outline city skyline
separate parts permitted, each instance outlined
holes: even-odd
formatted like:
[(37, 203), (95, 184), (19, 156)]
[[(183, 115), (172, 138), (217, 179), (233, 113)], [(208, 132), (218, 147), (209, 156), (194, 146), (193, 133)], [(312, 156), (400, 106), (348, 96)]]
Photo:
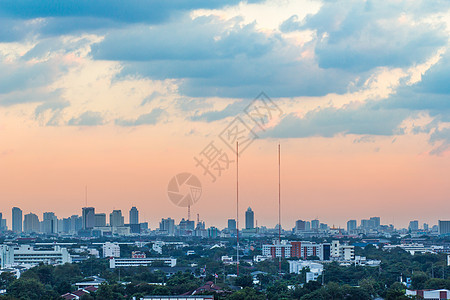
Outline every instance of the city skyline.
[[(428, 223), (450, 216), (448, 173), (450, 162), (449, 64), (450, 60), (450, 5), (445, 1), (435, 5), (427, 1), (380, 3), (365, 1), (336, 2), (304, 0), (233, 2), (201, 1), (192, 6), (146, 1), (124, 5), (123, 1), (100, 9), (90, 1), (82, 2), (77, 9), (66, 3), (4, 0), (0, 4), (3, 28), (12, 29), (0, 35), (0, 114), (0, 195), (7, 216), (14, 205), (40, 214), (46, 206), (59, 215), (66, 216), (86, 205), (85, 186), (89, 186), (88, 205), (110, 213), (111, 207), (124, 210), (133, 205), (140, 208), (142, 218), (153, 221), (154, 216), (186, 217), (186, 211), (167, 198), (167, 184), (177, 174), (187, 172), (196, 175), (203, 186), (198, 200), (191, 208), (192, 215), (200, 214), (205, 221), (223, 220), (218, 226), (225, 226), (227, 218), (235, 215), (235, 188), (234, 137), (226, 132), (240, 125), (245, 129), (240, 160), (240, 205), (258, 210), (256, 221), (273, 225), (277, 223), (277, 146), (282, 144), (282, 223), (293, 224), (297, 218), (310, 219), (317, 217), (342, 227), (350, 216), (377, 217), (404, 228), (412, 217)], [(224, 169), (205, 170), (207, 148), (219, 150)]]
[[(19, 207), (12, 207), (11, 217), (18, 209), (21, 215), (16, 217), (21, 220), (19, 232), (27, 232), (25, 221), (28, 216), (28, 222), (36, 222), (34, 217), (37, 217), (38, 224), (44, 222), (48, 218), (57, 220), (67, 219), (76, 216), (80, 219), (81, 225), (80, 229), (93, 229), (96, 227), (109, 226), (114, 227), (134, 224), (147, 223), (149, 227), (155, 229), (161, 226), (161, 220), (168, 218), (174, 220), (176, 225), (177, 218), (172, 219), (173, 216), (165, 216), (155, 217), (153, 222), (149, 219), (140, 219), (140, 210), (133, 205), (129, 210), (125, 211), (113, 209), (106, 219), (107, 213), (96, 211), (94, 207), (82, 207), (80, 215), (75, 212), (68, 216), (59, 216), (53, 212), (46, 211), (41, 214), (42, 218), (37, 214), (33, 212), (25, 213)], [(393, 225), (397, 229), (411, 229), (412, 224), (415, 224), (413, 230), (428, 230), (437, 225), (439, 221), (443, 221), (450, 222), (445, 219), (438, 219), (431, 223), (423, 220), (412, 219), (408, 221), (408, 226), (397, 226), (388, 222), (383, 222), (381, 218), (377, 216), (373, 216), (365, 218), (348, 218), (344, 225), (331, 224), (325, 219), (316, 218), (312, 219), (301, 219), (297, 218), (292, 225), (281, 225), (284, 231), (296, 230), (300, 225), (305, 230), (319, 229), (319, 225), (324, 224), (330, 229), (339, 229), (349, 231), (349, 226), (353, 229), (360, 228), (364, 229), (379, 228), (380, 225), (387, 226)], [(240, 225), (240, 230), (245, 230), (263, 227), (277, 229), (278, 223), (273, 226), (263, 223), (256, 224), (255, 213), (250, 206), (243, 211), (244, 219), (244, 223)], [(216, 223), (207, 223), (208, 227), (216, 227), (222, 229), (229, 229), (230, 223), (236, 225), (236, 219), (232, 217), (220, 222), (221, 223), (225, 222), (225, 226), (221, 226)], [(6, 224), (9, 230), (15, 231), (12, 225), (13, 219), (8, 222), (4, 212), (0, 212), (0, 219), (6, 220)], [(55, 231), (49, 230), (44, 226), (49, 226), (53, 227), (55, 225), (43, 225), (43, 233), (50, 233)], [(186, 215), (185, 217), (180, 217), (179, 221), (188, 220)], [(198, 215), (199, 221), (205, 223), (205, 220)], [(196, 220), (192, 219), (191, 220), (195, 225)], [(103, 220), (98, 221), (98, 217)], [(125, 219), (126, 214), (129, 218)], [(304, 227), (307, 222), (308, 226)], [(90, 218), (87, 214), (91, 214)], [(141, 220), (142, 222), (136, 221)]]

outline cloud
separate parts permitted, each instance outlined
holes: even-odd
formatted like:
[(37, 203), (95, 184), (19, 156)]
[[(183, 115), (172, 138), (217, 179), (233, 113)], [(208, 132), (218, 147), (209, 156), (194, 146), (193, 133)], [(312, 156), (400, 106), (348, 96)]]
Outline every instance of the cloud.
[(161, 24), (196, 9), (216, 9), (239, 4), (239, 0), (224, 1), (214, 0), (175, 0), (167, 1), (145, 0), (98, 0), (94, 1), (86, 0), (67, 0), (63, 1), (47, 0), (42, 1), (24, 0), (5, 0), (0, 2), (0, 20), (10, 20), (0, 24), (11, 30), (6, 31), (0, 30), (0, 40), (9, 41), (22, 39), (25, 35), (22, 28), (28, 20), (40, 20), (38, 25), (35, 21), (33, 32), (45, 35), (62, 35), (70, 33), (89, 32), (107, 28), (117, 28), (136, 23), (151, 24)]
[[(283, 23), (283, 27), (292, 30), (296, 27), (300, 29), (308, 29), (315, 30), (318, 38), (315, 50), (320, 68), (334, 68), (352, 70), (360, 72), (383, 66), (392, 67), (404, 67), (423, 62), (429, 57), (437, 52), (438, 48), (447, 44), (448, 38), (444, 25), (429, 24), (425, 19), (426, 13), (419, 15), (414, 13), (422, 9), (429, 12), (433, 12), (429, 7), (436, 4), (422, 2), (416, 6), (403, 1), (396, 2), (386, 1), (382, 2), (376, 1), (351, 1), (341, 2), (325, 2), (317, 14), (308, 17), (302, 26), (292, 17)], [(441, 9), (448, 9), (450, 5), (442, 3)]]
[(441, 129), (436, 129), (430, 136), (430, 143), (433, 145), (440, 143), (440, 144), (430, 151), (430, 154), (435, 155), (441, 155), (445, 152), (450, 148), (450, 128), (445, 128)]
[(159, 119), (162, 115), (164, 111), (163, 109), (159, 108), (155, 108), (149, 113), (141, 115), (136, 119), (134, 120), (117, 119), (115, 120), (115, 124), (121, 126), (132, 126), (149, 125), (153, 125), (157, 123)]
[[(324, 70), (319, 68), (313, 58), (302, 58), (301, 53), (309, 49), (301, 49), (287, 42), (277, 33), (269, 34), (258, 31), (254, 24), (242, 24), (238, 17), (227, 21), (212, 16), (193, 19), (185, 18), (173, 23), (152, 27), (136, 26), (107, 34), (104, 40), (92, 46), (93, 59), (121, 61), (123, 66), (121, 76), (143, 76), (158, 80), (171, 79), (179, 79), (179, 92), (190, 97), (210, 97), (215, 96), (235, 98), (239, 97), (252, 98), (257, 91), (266, 90), (272, 97), (309, 95), (324, 95), (331, 92), (345, 93), (350, 82), (355, 79), (356, 75), (346, 71)], [(368, 74), (357, 74), (362, 78)]]
[(388, 136), (392, 135), (403, 134), (403, 129), (399, 126), (410, 114), (409, 110), (393, 109), (389, 110), (373, 108), (372, 103), (368, 103), (363, 105), (350, 104), (338, 109), (333, 107), (321, 108), (308, 112), (303, 117), (299, 117), (294, 114), (290, 114), (283, 118), (280, 123), (273, 128), (268, 130), (262, 137), (289, 138), (302, 138), (315, 136), (328, 137), (333, 137), (339, 134), (374, 135), (379, 135)]
[(68, 122), (67, 124), (70, 126), (94, 126), (103, 125), (104, 121), (102, 116), (100, 112), (91, 111), (87, 111), (75, 118), (71, 118)]
[(247, 102), (247, 104), (243, 101), (237, 101), (235, 102), (230, 104), (225, 107), (224, 109), (220, 110), (214, 110), (195, 115), (191, 117), (191, 120), (196, 121), (202, 121), (211, 122), (224, 119), (225, 118), (232, 116), (236, 116), (244, 111), (245, 107), (249, 104)]

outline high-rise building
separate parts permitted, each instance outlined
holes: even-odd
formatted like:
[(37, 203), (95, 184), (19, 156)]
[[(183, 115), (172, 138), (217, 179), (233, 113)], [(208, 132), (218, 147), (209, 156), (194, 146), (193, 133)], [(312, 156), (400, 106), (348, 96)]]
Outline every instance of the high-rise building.
[(74, 234), (75, 234), (80, 230), (82, 229), (82, 224), (83, 222), (82, 217), (81, 217), (77, 215), (72, 215), (70, 218), (70, 229), (69, 233)]
[(58, 233), (58, 220), (56, 216), (53, 212), (44, 212), (43, 215), (42, 228), (42, 232), (46, 234), (54, 234)]
[(254, 213), (250, 207), (249, 207), (245, 213), (245, 224), (246, 224), (245, 228), (248, 229), (254, 229)]
[(111, 214), (110, 212), (110, 226), (113, 227), (119, 227), (124, 226), (124, 218), (122, 215), (122, 214), (121, 210), (113, 210)]
[(13, 207), (12, 210), (12, 230), (17, 233), (23, 232), (22, 231), (22, 225), (23, 221), (22, 216), (22, 211), (21, 209), (17, 207)]
[(139, 212), (137, 208), (133, 206), (130, 210), (129, 213), (129, 224), (139, 224)]
[(293, 229), (297, 232), (298, 231), (305, 231), (306, 229), (306, 222), (302, 220), (297, 220), (295, 224), (295, 228)]
[(92, 229), (94, 226), (95, 228), (95, 208), (93, 207), (83, 207), (82, 210), (82, 229)]
[(232, 233), (236, 233), (237, 226), (236, 224), (236, 220), (234, 219), (228, 219), (228, 222), (227, 227), (229, 232)]
[(357, 221), (355, 220), (349, 220), (347, 223), (347, 232), (350, 232), (348, 233), (355, 231), (357, 228)]
[(0, 214), (0, 232), (6, 231), (7, 230), (6, 226), (3, 226), (3, 225), (4, 220), (6, 224), (6, 219), (3, 219), (2, 214), (1, 212)]
[(427, 223), (423, 223), (423, 229), (424, 231), (428, 231), (429, 229), (429, 225)]
[(450, 221), (439, 220), (438, 223), (439, 231), (439, 235), (446, 235), (450, 234)]
[(362, 219), (361, 222), (360, 226), (362, 230), (363, 229), (370, 229), (371, 226), (370, 225), (371, 221), (370, 223), (370, 220), (366, 219)]
[(106, 214), (104, 213), (96, 213), (95, 216), (95, 227), (105, 227), (106, 225)]
[(376, 228), (375, 229), (380, 227), (380, 217), (371, 217), (369, 221), (371, 222), (371, 224), (372, 228)]
[(306, 221), (305, 224), (305, 231), (310, 231), (311, 229), (311, 222), (310, 221)]
[(410, 221), (408, 229), (411, 231), (418, 231), (419, 229), (419, 224), (417, 220), (413, 220), (415, 221)]
[(314, 219), (316, 220), (312, 220), (311, 223), (311, 229), (314, 230), (318, 230), (319, 228), (320, 223), (318, 219)]
[(24, 215), (24, 217), (23, 228), (24, 232), (30, 233), (35, 232), (33, 233), (38, 233), (40, 229), (40, 224), (39, 219), (37, 215), (33, 213), (31, 213)]
[(168, 235), (174, 235), (175, 231), (175, 224), (173, 219), (169, 218), (165, 219), (163, 218), (160, 223), (160, 231), (167, 232)]

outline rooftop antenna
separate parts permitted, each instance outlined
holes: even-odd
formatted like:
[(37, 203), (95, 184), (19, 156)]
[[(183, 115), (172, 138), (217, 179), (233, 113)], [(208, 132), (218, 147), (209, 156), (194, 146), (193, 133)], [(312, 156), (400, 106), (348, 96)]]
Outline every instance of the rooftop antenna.
[(199, 223), (199, 213), (197, 213), (197, 223)]
[[(279, 242), (281, 248), (281, 175), (281, 170), (280, 151), (280, 144), (278, 144), (278, 220), (279, 238)], [(281, 277), (281, 256), (280, 254), (279, 265), (279, 273)]]
[(239, 276), (239, 168), (238, 164), (239, 162), (239, 151), (238, 140), (236, 143), (236, 226), (237, 246), (237, 276)]

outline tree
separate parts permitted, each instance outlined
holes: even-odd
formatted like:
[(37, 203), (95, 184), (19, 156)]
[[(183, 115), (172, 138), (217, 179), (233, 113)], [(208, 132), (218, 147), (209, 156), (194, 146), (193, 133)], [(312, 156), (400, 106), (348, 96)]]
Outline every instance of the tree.
[(43, 284), (36, 279), (20, 278), (12, 283), (7, 291), (8, 295), (12, 296), (19, 299), (24, 299), (31, 300), (45, 298), (46, 293), (47, 294)]
[(266, 299), (265, 295), (264, 295), (249, 287), (245, 287), (245, 288), (234, 293), (227, 297), (227, 299), (232, 300), (264, 300)]
[(395, 283), (391, 285), (387, 291), (386, 298), (386, 300), (404, 300), (411, 299), (406, 296), (405, 295), (405, 289), (404, 285), (399, 282), (395, 282)]
[(12, 282), (17, 279), (16, 278), (15, 275), (9, 272), (2, 272), (0, 275), (0, 289), (7, 289)]
[(424, 289), (425, 285), (425, 282), (430, 278), (423, 272), (414, 272), (413, 276), (412, 277), (412, 285), (414, 289)]
[(253, 287), (253, 279), (251, 275), (241, 275), (235, 279), (235, 285), (239, 286), (243, 288), (248, 287)]

